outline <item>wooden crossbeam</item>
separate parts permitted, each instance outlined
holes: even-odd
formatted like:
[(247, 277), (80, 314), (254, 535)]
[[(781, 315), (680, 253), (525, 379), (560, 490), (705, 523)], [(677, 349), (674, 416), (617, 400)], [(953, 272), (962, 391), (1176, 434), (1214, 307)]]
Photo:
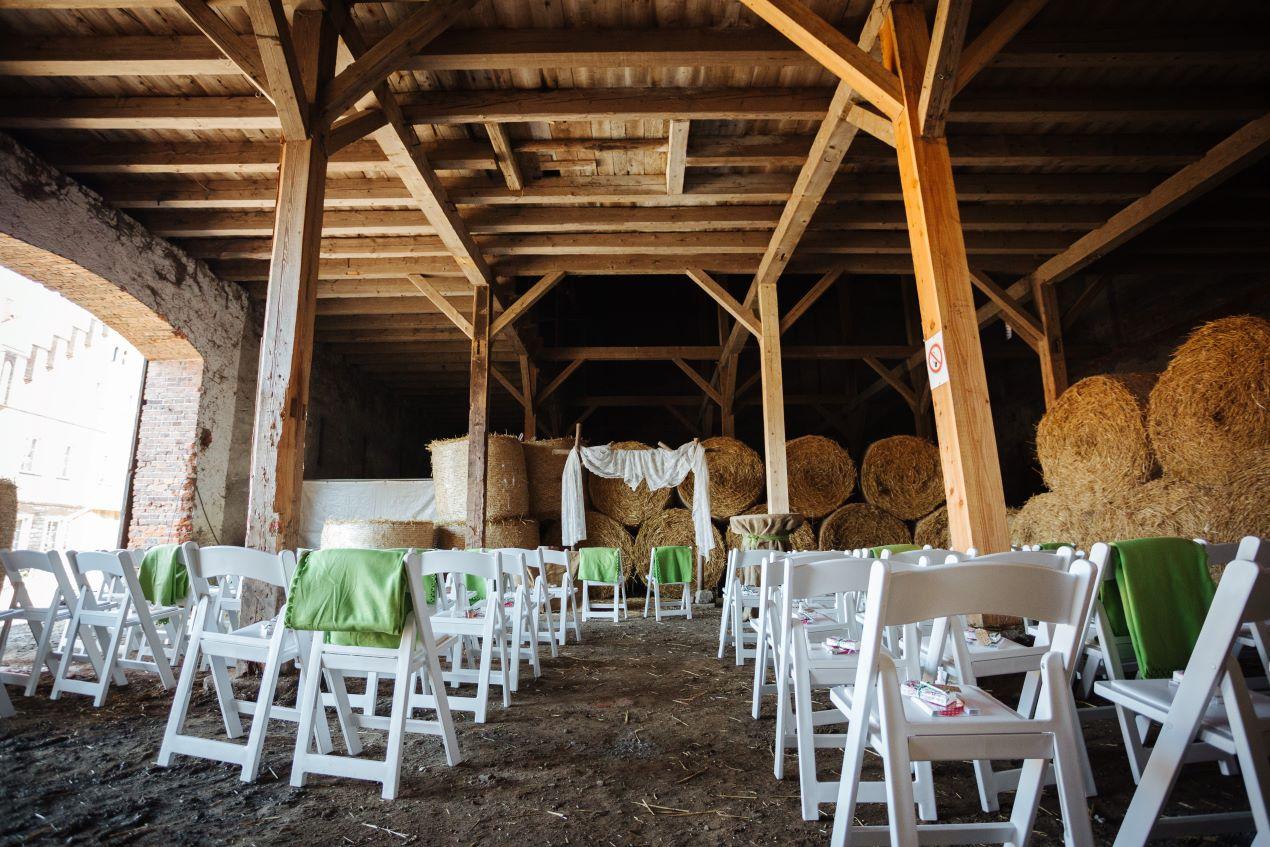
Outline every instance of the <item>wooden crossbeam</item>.
[(504, 329), (510, 327), (550, 290), (566, 276), (565, 272), (557, 271), (545, 275), (540, 279), (518, 299), (503, 311), (493, 323), (491, 329), (491, 335), (496, 336)]
[(361, 141), (369, 135), (387, 124), (387, 117), (382, 109), (374, 108), (357, 111), (337, 120), (332, 126), (328, 134), (327, 148), (334, 155), (348, 145)]
[(437, 309), (444, 316), (470, 340), (473, 336), (473, 328), (471, 324), (430, 279), (418, 274), (411, 274), (406, 277), (412, 285), (430, 301)]
[(557, 390), (587, 359), (580, 357), (569, 361), (560, 373), (547, 384), (541, 391), (538, 396), (538, 402), (543, 402)]
[(324, 122), (332, 122), (396, 70), (400, 68), (405, 60), (441, 34), (463, 13), (471, 6), (471, 0), (433, 0), (414, 11), (403, 20), (395, 24), (386, 36), (366, 49), (333, 80), (321, 105)]
[(310, 103), (306, 95), (285, 10), (280, 0), (248, 0), (247, 4), (263, 67), (284, 136), (288, 139), (308, 138), (310, 131)]
[(508, 190), (516, 192), (522, 191), (525, 186), (525, 180), (512, 143), (506, 129), (502, 124), (494, 123), (486, 123), (485, 128), (494, 151), (496, 163), (503, 175)]
[(704, 270), (699, 268), (689, 268), (684, 271), (704, 291), (708, 294), (736, 320), (738, 324), (757, 337), (762, 334), (760, 323), (751, 308), (740, 303), (716, 280)]
[(1068, 386), (1067, 370), (1057, 292), (1054, 287), (1034, 283), (1033, 294), (1041, 317), (1042, 337), (1037, 349), (1039, 355), (1044, 398), (1047, 408), (1051, 407)]
[(843, 274), (843, 269), (835, 268), (822, 275), (812, 287), (789, 311), (780, 321), (780, 331), (783, 335), (793, 324), (803, 316), (806, 312)]
[(526, 403), (525, 396), (505, 374), (491, 363), (489, 367), (489, 372), (496, 380), (520, 406), (525, 407)]
[(956, 76), (971, 5), (970, 0), (939, 0), (932, 31), (930, 52), (926, 64), (919, 104), (919, 122), (923, 135), (930, 137), (942, 136), (955, 88)]
[(1010, 324), (1024, 341), (1035, 350), (1039, 351), (1044, 335), (1040, 322), (1018, 301), (988, 275), (972, 267), (969, 272), (971, 282), (1002, 310)]
[(682, 358), (675, 357), (670, 360), (694, 382), (703, 392), (706, 396), (717, 404), (722, 405), (723, 401), (722, 394), (704, 378), (695, 368)]
[(855, 44), (798, 0), (741, 0), (744, 4), (868, 100), (888, 117), (895, 118), (902, 109), (898, 78), (869, 55), (869, 46)]
[(709, 360), (718, 358), (720, 348), (716, 346), (677, 346), (652, 345), (648, 346), (623, 346), (547, 347), (537, 352), (541, 361), (624, 361), (669, 360), (677, 358), (688, 360)]
[(668, 142), (666, 180), (668, 194), (674, 195), (683, 194), (685, 170), (686, 166), (690, 121), (672, 120), (669, 124), (669, 137)]
[(273, 95), (255, 45), (235, 32), (204, 0), (176, 0), (181, 9), (225, 58), (250, 81), (254, 87), (272, 102)]
[(905, 383), (902, 378), (876, 358), (872, 357), (864, 357), (863, 361), (882, 378), (882, 380), (895, 390), (911, 408), (916, 408), (918, 403), (917, 395), (910, 386)]
[(962, 52), (957, 72), (954, 94), (965, 88), (1002, 50), (1045, 6), (1048, 0), (1012, 0), (1005, 8)]

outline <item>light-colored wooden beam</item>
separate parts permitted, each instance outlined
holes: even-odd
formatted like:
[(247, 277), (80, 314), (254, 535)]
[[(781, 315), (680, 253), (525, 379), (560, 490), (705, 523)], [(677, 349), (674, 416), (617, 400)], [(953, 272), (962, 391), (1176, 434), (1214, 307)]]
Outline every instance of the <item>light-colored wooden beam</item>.
[(894, 127), (892, 122), (884, 116), (860, 104), (852, 104), (847, 110), (845, 117), (847, 121), (869, 134), (878, 140), (893, 148), (895, 144)]
[(567, 275), (562, 270), (544, 275), (519, 298), (502, 312), (494, 321), (491, 330), (491, 335), (496, 336), (504, 329), (510, 327), (549, 291)]
[(898, 81), (895, 76), (872, 57), (864, 44), (858, 45), (813, 12), (799, 0), (741, 0), (746, 6), (796, 44), (889, 117), (894, 118), (902, 108)]
[(972, 283), (1003, 311), (1009, 323), (1027, 344), (1039, 353), (1044, 334), (1039, 320), (1035, 317), (1016, 299), (988, 275), (972, 267), (969, 271), (969, 276)]
[(822, 275), (812, 287), (789, 311), (781, 320), (780, 329), (781, 334), (787, 332), (790, 327), (803, 316), (806, 312), (843, 275), (843, 269), (835, 268)]
[(916, 122), (924, 69), (930, 45), (922, 8), (916, 3), (894, 3), (891, 10), (896, 59), (906, 108), (896, 122), (897, 147), (925, 340), (941, 349), (927, 357), (949, 378), (931, 387), (948, 505), (951, 542), (956, 549), (1009, 550), (1003, 488), (970, 280), (946, 140), (924, 138)]
[(260, 54), (261, 61), (285, 139), (304, 139), (310, 135), (311, 105), (306, 95), (286, 13), (281, 0), (248, 0), (248, 9)]
[(323, 120), (330, 124), (395, 71), (402, 67), (404, 61), (441, 34), (463, 13), (471, 6), (471, 0), (432, 0), (415, 10), (393, 26), (386, 36), (373, 44), (337, 75), (330, 85), (321, 105)]
[(762, 387), (762, 405), (767, 504), (769, 514), (782, 514), (790, 511), (784, 411), (785, 403), (781, 357), (780, 318), (776, 284), (765, 283), (759, 287), (758, 298), (761, 332), (759, 343), (760, 367)]
[(970, 0), (939, 0), (931, 36), (931, 50), (927, 59), (919, 105), (919, 124), (924, 135), (928, 137), (943, 136), (945, 123), (954, 92), (956, 77), (971, 6)]
[(686, 168), (690, 121), (672, 120), (669, 124), (669, 136), (668, 140), (666, 181), (668, 194), (674, 195), (683, 194), (685, 170)]
[(538, 402), (542, 403), (550, 396), (587, 360), (584, 358), (576, 358), (569, 361), (560, 373), (547, 384), (538, 395)]
[(437, 309), (444, 316), (469, 339), (473, 338), (473, 328), (471, 324), (445, 296), (431, 280), (419, 274), (411, 274), (406, 277), (412, 285), (430, 301)]
[(1002, 12), (964, 49), (958, 66), (954, 94), (963, 90), (1045, 6), (1049, 0), (1011, 0)]
[(1037, 349), (1039, 354), (1043, 391), (1046, 407), (1052, 407), (1059, 397), (1067, 389), (1068, 380), (1061, 319), (1056, 289), (1052, 286), (1046, 286), (1036, 283), (1032, 292), (1041, 318), (1043, 330), (1042, 340)]
[(891, 386), (912, 409), (916, 410), (918, 403), (917, 395), (910, 386), (906, 384), (901, 377), (893, 373), (887, 366), (877, 359), (872, 357), (866, 357), (862, 360), (881, 377), (884, 382)]
[(466, 516), (468, 525), (468, 544), (478, 548), (485, 546), (485, 530), (487, 510), (486, 493), (488, 445), (488, 433), (490, 318), (491, 286), (475, 286), (471, 322), (473, 331), (472, 337), (469, 390), (467, 494)]
[(372, 108), (354, 112), (335, 121), (332, 125), (327, 137), (328, 153), (335, 155), (347, 146), (361, 141), (387, 123), (387, 117), (382, 109)]
[(261, 64), (259, 54), (254, 44), (239, 35), (203, 0), (176, 0), (181, 9), (216, 48), (226, 58), (244, 75), (253, 86), (272, 103), (273, 95)]
[(761, 327), (758, 319), (751, 308), (740, 303), (716, 280), (704, 270), (699, 268), (689, 268), (684, 271), (704, 291), (722, 307), (743, 327), (758, 338), (761, 334)]
[(721, 393), (716, 389), (691, 365), (683, 359), (675, 357), (671, 361), (682, 371), (699, 387), (708, 398), (721, 405), (724, 401)]
[(485, 127), (495, 154), (497, 164), (502, 173), (508, 190), (518, 192), (525, 188), (525, 180), (512, 143), (504, 125), (496, 123), (487, 123)]

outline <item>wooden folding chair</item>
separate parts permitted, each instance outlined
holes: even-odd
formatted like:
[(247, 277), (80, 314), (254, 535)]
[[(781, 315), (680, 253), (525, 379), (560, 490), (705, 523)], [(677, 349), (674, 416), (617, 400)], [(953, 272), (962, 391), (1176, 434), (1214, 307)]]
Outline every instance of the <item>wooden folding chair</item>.
[[(1255, 845), (1270, 844), (1270, 696), (1249, 690), (1234, 651), (1243, 626), (1250, 625), (1265, 639), (1270, 636), (1270, 569), (1241, 558), (1227, 565), (1180, 684), (1170, 679), (1115, 680), (1096, 683), (1095, 691), (1131, 713), (1163, 724), (1115, 841), (1115, 847), (1136, 847), (1153, 838), (1211, 835), (1230, 831), (1256, 829)], [(1197, 740), (1237, 759), (1251, 807), (1250, 811), (1165, 818), (1160, 817), (1179, 774)]]
[[(129, 551), (103, 552), (67, 552), (67, 559), (76, 574), (84, 579), (68, 629), (69, 637), (65, 654), (69, 656), (77, 639), (91, 631), (96, 640), (105, 634), (103, 667), (95, 674), (96, 680), (82, 680), (69, 677), (70, 660), (60, 661), (50, 699), (58, 700), (62, 692), (93, 696), (93, 707), (100, 707), (105, 701), (116, 668), (140, 670), (157, 674), (165, 689), (171, 689), (176, 684), (166, 647), (154, 621), (182, 615), (180, 606), (151, 606), (143, 595)], [(100, 596), (88, 585), (87, 576), (91, 573), (99, 573), (120, 583), (122, 589), (106, 604), (100, 603)], [(137, 631), (146, 650), (138, 649), (136, 659), (121, 654), (129, 649), (124, 636), (130, 636)]]
[[(850, 717), (831, 845), (839, 847), (851, 840), (898, 845), (976, 843), (1027, 844), (1033, 827), (1047, 761), (1053, 761), (1068, 845), (1093, 845), (1077, 747), (1075, 707), (1070, 688), (1072, 671), (1084, 634), (1084, 625), (1096, 581), (1090, 563), (1077, 561), (1067, 571), (1013, 563), (955, 564), (921, 567), (878, 561), (872, 567), (855, 684), (833, 689), (831, 700)], [(1041, 683), (1035, 715), (1024, 716), (975, 685), (961, 684), (961, 697), (975, 713), (952, 717), (931, 716), (902, 692), (895, 662), (882, 648), (884, 629), (977, 612), (1032, 618), (1053, 625), (1051, 648), (1041, 660)], [(1025, 759), (1009, 821), (968, 824), (916, 824), (911, 769), (915, 761), (955, 761), (975, 759)], [(887, 791), (889, 827), (855, 826), (855, 809), (860, 793), (860, 776), (866, 747), (882, 756)]]
[[(326, 632), (311, 632), (305, 677), (298, 702), (300, 716), (290, 780), (292, 786), (303, 787), (308, 774), (315, 773), (381, 782), (383, 800), (395, 799), (399, 787), (404, 735), (410, 733), (440, 736), (449, 766), (458, 765), (461, 757), (438, 657), (452, 637), (437, 641), (430, 625), (430, 610), (422, 582), (422, 554), (412, 550), (404, 557), (411, 604), (398, 648), (327, 644)], [(350, 674), (394, 677), (392, 704), (389, 716), (354, 713), (351, 708), (343, 677)], [(315, 727), (326, 722), (325, 707), (319, 684), (324, 677), (328, 682), (340, 724), (347, 737), (349, 756), (340, 756), (312, 748)], [(363, 749), (356, 733), (361, 729), (388, 731), (384, 760), (358, 758)], [(436, 710), (436, 720), (413, 719), (412, 712), (420, 707)], [(421, 684), (422, 695), (414, 691)]]

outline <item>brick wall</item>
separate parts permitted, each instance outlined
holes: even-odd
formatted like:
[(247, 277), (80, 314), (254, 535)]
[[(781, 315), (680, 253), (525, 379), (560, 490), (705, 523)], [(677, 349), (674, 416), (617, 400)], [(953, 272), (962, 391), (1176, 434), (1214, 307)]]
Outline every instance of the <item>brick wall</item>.
[(199, 396), (202, 379), (202, 363), (199, 359), (149, 362), (143, 392), (132, 483), (128, 535), (129, 547), (144, 547), (165, 543), (179, 543), (195, 536), (194, 518), (198, 511), (195, 491)]

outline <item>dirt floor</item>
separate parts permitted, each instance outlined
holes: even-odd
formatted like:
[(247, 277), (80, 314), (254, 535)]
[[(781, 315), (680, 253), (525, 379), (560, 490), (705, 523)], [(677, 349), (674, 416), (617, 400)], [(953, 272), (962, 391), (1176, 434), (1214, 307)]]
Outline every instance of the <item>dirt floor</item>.
[[(584, 628), (585, 643), (568, 645), (557, 659), (545, 658), (542, 678), (523, 682), (510, 710), (494, 709), (486, 726), (458, 717), (462, 764), (448, 769), (436, 739), (408, 736), (400, 795), (395, 802), (380, 801), (378, 784), (314, 776), (303, 791), (288, 786), (294, 725), (272, 723), (258, 784), (244, 785), (229, 765), (179, 757), (169, 770), (154, 765), (171, 699), (152, 678), (135, 674), (96, 711), (88, 698), (70, 695), (51, 703), (46, 682), (37, 697), (25, 699), (11, 686), (18, 715), (0, 724), (0, 844), (250, 844), (378, 845), (429, 844), (620, 845), (827, 844), (830, 816), (808, 823), (800, 820), (795, 756), (788, 757), (784, 782), (772, 778), (772, 703), (758, 722), (748, 716), (752, 665), (743, 669), (715, 658), (719, 612), (702, 608), (693, 622), (591, 622)], [(1086, 732), (1100, 793), (1090, 807), (1098, 843), (1111, 843), (1132, 790), (1117, 725), (1112, 721), (1090, 726)], [(1213, 764), (1190, 766), (1174, 794), (1174, 810), (1183, 813), (1247, 807), (1240, 779), (1221, 778)], [(940, 817), (944, 820), (982, 820), (970, 765), (952, 763), (936, 766)], [(222, 730), (211, 692), (198, 691), (187, 728), (213, 736)], [(1062, 844), (1057, 797), (1047, 791), (1033, 844)], [(858, 817), (869, 824), (886, 822), (882, 805), (864, 805)], [(381, 734), (367, 731), (367, 753), (382, 752)], [(825, 750), (821, 770), (836, 771), (841, 756)], [(872, 755), (865, 761), (869, 779), (881, 779), (881, 766)], [(286, 703), (294, 697), (294, 677), (284, 680), (280, 695)], [(239, 696), (254, 696), (255, 680), (243, 679)]]

